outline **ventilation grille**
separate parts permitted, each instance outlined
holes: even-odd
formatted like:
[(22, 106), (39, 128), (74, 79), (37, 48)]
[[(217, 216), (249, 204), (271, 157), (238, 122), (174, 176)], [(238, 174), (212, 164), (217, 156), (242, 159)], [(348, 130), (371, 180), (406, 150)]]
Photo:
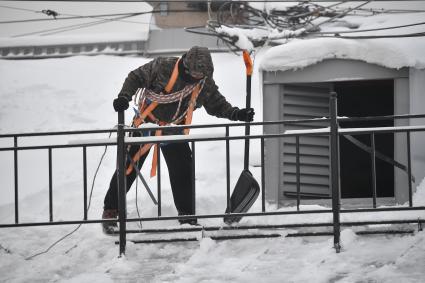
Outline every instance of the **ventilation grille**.
[[(330, 195), (330, 174), (329, 165), (330, 161), (329, 148), (329, 137), (325, 136), (316, 136), (314, 137), (300, 137), (300, 186), (301, 196), (312, 194), (326, 197)], [(290, 85), (284, 85), (282, 111), (284, 120), (320, 118), (329, 116), (329, 100), (330, 84), (320, 84), (296, 85), (292, 84)], [(283, 164), (283, 180), (281, 196), (296, 196), (297, 187), (296, 184), (296, 142), (295, 137), (283, 139), (282, 166)], [(329, 127), (328, 122), (309, 122), (303, 124), (285, 125), (284, 130), (314, 129), (318, 128)]]

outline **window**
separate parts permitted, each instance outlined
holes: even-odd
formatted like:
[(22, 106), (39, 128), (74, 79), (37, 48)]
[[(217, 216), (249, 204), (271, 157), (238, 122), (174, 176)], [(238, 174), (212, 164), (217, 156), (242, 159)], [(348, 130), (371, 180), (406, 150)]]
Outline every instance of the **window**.
[(160, 11), (160, 15), (163, 16), (167, 16), (168, 14), (168, 2), (164, 1), (161, 1), (159, 5)]

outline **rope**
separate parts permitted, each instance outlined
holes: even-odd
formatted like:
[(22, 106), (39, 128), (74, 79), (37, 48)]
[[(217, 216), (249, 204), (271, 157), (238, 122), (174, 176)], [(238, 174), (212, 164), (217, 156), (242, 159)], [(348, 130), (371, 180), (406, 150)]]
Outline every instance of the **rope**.
[(167, 104), (176, 102), (181, 100), (185, 98), (190, 95), (197, 85), (200, 85), (201, 89), (202, 90), (205, 80), (206, 79), (204, 79), (199, 82), (185, 87), (181, 90), (168, 94), (164, 94), (162, 93), (158, 94), (151, 90), (147, 89), (146, 88), (143, 94), (142, 92), (142, 97), (144, 96), (151, 101), (156, 102), (159, 104)]

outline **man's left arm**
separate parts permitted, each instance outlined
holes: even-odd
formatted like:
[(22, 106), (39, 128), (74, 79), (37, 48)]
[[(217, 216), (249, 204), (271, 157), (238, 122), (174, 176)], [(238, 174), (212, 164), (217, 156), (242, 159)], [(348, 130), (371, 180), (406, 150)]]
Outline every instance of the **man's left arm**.
[(207, 79), (203, 88), (202, 93), (199, 98), (199, 102), (203, 105), (206, 110), (208, 114), (221, 118), (226, 118), (230, 120), (237, 121), (252, 121), (255, 114), (253, 108), (245, 109), (246, 108), (240, 109), (231, 105), (222, 94), (218, 90), (218, 88), (213, 79)]

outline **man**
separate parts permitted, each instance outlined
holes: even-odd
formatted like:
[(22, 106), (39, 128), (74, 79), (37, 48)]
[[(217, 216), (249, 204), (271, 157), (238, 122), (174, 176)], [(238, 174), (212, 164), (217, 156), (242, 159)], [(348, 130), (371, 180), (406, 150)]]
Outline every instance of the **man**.
[[(147, 122), (155, 123), (159, 125), (178, 124), (190, 124), (193, 109), (203, 106), (210, 115), (235, 121), (253, 121), (254, 109), (240, 109), (231, 105), (220, 93), (213, 79), (214, 68), (209, 49), (202, 47), (194, 46), (180, 58), (174, 57), (159, 57), (129, 73), (118, 96), (112, 103), (116, 112), (128, 110), (129, 104), (138, 89), (142, 89), (142, 99), (139, 98), (139, 112), (132, 124), (137, 127), (140, 123)], [(179, 215), (193, 215), (192, 200), (192, 152), (187, 142), (161, 144), (161, 149), (167, 164), (175, 206)], [(103, 219), (117, 218), (118, 214), (117, 172), (115, 172), (111, 180), (109, 189), (105, 197)], [(143, 164), (150, 148), (141, 149), (140, 146), (131, 146), (129, 152), (140, 168)], [(128, 191), (137, 176), (136, 171), (132, 169), (128, 161), (126, 186)], [(112, 232), (117, 225), (113, 223), (104, 223), (103, 228), (106, 233)], [(187, 223), (194, 226), (198, 222), (194, 219), (180, 220), (181, 224)], [(177, 134), (174, 130), (161, 134)]]

